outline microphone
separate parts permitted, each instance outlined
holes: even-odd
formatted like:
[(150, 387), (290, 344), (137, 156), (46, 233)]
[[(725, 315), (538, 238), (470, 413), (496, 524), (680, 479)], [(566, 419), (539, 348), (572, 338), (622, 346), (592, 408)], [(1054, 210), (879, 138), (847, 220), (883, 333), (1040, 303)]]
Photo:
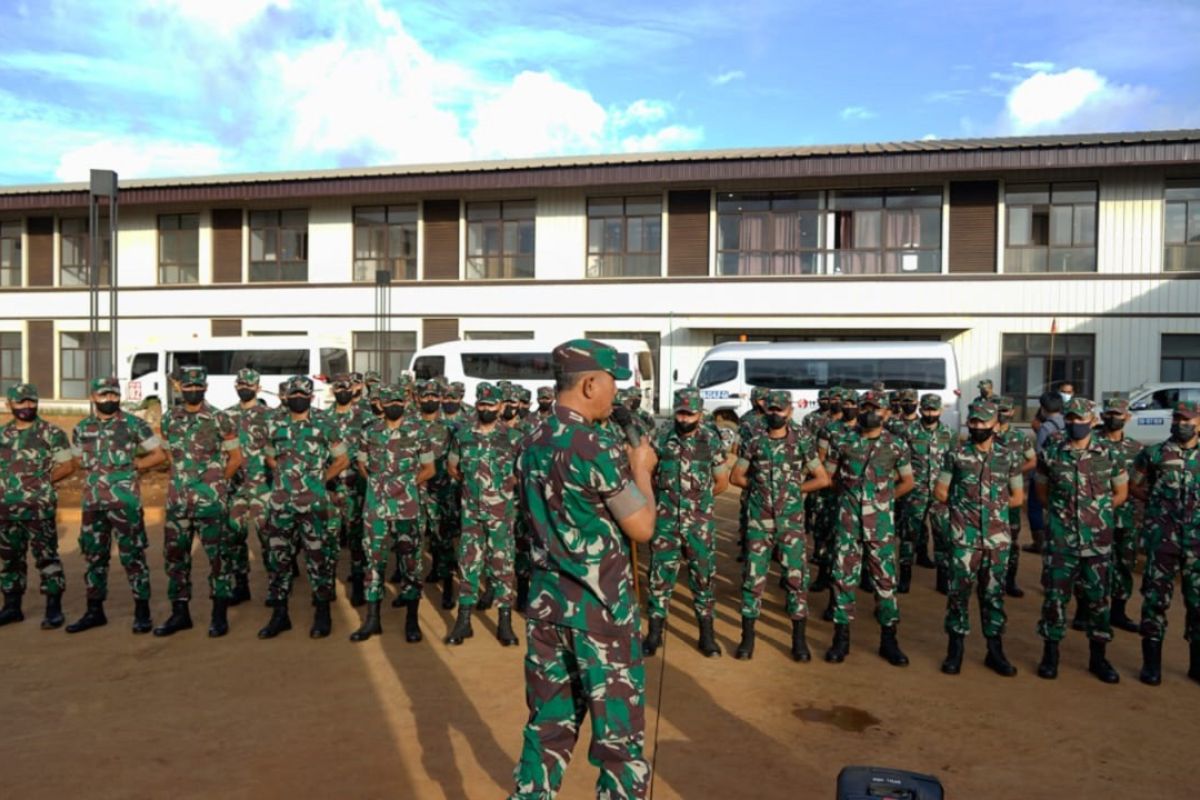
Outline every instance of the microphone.
[(636, 448), (640, 446), (642, 441), (642, 437), (640, 432), (634, 423), (631, 411), (623, 405), (614, 405), (611, 414), (612, 417), (620, 427), (627, 441), (631, 447)]

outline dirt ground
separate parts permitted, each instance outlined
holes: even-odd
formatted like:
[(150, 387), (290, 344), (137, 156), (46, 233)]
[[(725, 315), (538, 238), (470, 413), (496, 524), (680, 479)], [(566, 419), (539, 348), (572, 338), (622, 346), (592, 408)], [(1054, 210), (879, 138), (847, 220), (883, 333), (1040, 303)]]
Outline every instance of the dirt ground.
[[(420, 613), (426, 641), (410, 646), (401, 638), (402, 612), (385, 604), (384, 635), (361, 645), (346, 640), (360, 618), (339, 588), (332, 639), (308, 640), (309, 596), (303, 579), (292, 602), (294, 630), (271, 642), (257, 641), (254, 633), (266, 620), (263, 573), (255, 560), (252, 603), (230, 610), (232, 633), (221, 641), (206, 638), (208, 601), (192, 603), (197, 629), (166, 639), (130, 635), (132, 603), (114, 553), (107, 627), (75, 636), (38, 630), (43, 603), (35, 591), (26, 595), (26, 622), (0, 630), (2, 796), (171, 797), (349, 797), (488, 798), (509, 791), (525, 716), (521, 647), (504, 649), (494, 640), (495, 610), (476, 623), (476, 637), (457, 649), (440, 642), (453, 620), (430, 591)], [(1008, 653), (1021, 674), (1004, 680), (982, 667), (983, 639), (973, 633), (961, 676), (942, 676), (944, 598), (932, 591), (933, 572), (918, 569), (913, 593), (902, 598), (901, 642), (913, 662), (907, 669), (891, 668), (875, 654), (878, 633), (865, 595), (848, 662), (832, 666), (820, 660), (832, 631), (816, 612), (808, 630), (815, 661), (801, 665), (787, 657), (790, 631), (772, 572), (756, 656), (748, 663), (731, 658), (739, 633), (739, 566), (735, 561), (736, 489), (719, 501), (720, 545), (717, 634), (726, 656), (711, 661), (699, 655), (686, 587), (676, 593), (666, 648), (647, 661), (647, 752), (656, 765), (655, 797), (832, 797), (837, 773), (847, 764), (885, 765), (937, 774), (951, 798), (988, 797), (1046, 798), (1171, 796), (1192, 781), (1200, 687), (1186, 679), (1187, 656), (1178, 597), (1171, 613), (1162, 687), (1148, 688), (1138, 683), (1139, 637), (1119, 632), (1109, 655), (1123, 677), (1120, 686), (1104, 686), (1086, 672), (1087, 646), (1082, 633), (1069, 635), (1058, 681), (1041, 681), (1033, 674), (1041, 647), (1034, 628), (1041, 598), (1034, 559), (1021, 561), (1025, 599), (1009, 601)], [(58, 529), (68, 582), (65, 609), (70, 620), (85, 609), (78, 544), (78, 492), (67, 486)], [(146, 480), (155, 620), (167, 616), (162, 546), (163, 475)], [(591, 797), (595, 771), (587, 762), (587, 733), (583, 735), (560, 797)], [(198, 547), (196, 574), (202, 587), (209, 570)]]

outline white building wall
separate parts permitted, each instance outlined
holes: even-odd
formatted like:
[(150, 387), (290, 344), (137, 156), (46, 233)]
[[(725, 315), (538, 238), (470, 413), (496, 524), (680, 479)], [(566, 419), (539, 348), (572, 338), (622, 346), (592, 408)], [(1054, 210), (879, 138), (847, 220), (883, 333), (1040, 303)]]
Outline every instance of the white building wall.
[(540, 280), (570, 280), (581, 279), (585, 276), (587, 240), (586, 197), (582, 190), (565, 189), (541, 192), (537, 197), (537, 216), (535, 232), (535, 262), (536, 278)]

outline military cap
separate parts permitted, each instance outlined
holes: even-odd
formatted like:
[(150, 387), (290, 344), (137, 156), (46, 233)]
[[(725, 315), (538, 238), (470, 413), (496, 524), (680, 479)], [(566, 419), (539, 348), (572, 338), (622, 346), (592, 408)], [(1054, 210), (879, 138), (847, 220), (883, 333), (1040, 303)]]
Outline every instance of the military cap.
[(552, 358), (555, 374), (561, 374), (594, 371), (605, 371), (618, 380), (628, 380), (633, 373), (627, 368), (620, 367), (618, 363), (618, 352), (610, 346), (592, 339), (575, 339), (560, 344), (553, 350)]
[(7, 399), (11, 402), (17, 402), (27, 400), (38, 400), (38, 394), (36, 386), (30, 383), (21, 383), (10, 387), (7, 391)]
[(698, 413), (703, 410), (703, 401), (699, 390), (693, 387), (683, 387), (674, 391), (674, 397), (673, 406), (675, 411), (682, 411)]
[(996, 419), (998, 411), (996, 404), (988, 399), (977, 399), (972, 401), (969, 407), (969, 419), (985, 422), (990, 422)]
[(449, 384), (447, 380), (444, 376), (438, 375), (440, 376), (436, 376), (432, 379), (440, 392), (448, 388)]
[(532, 399), (532, 394), (529, 389), (522, 386), (515, 386), (515, 392), (517, 401), (521, 403), (529, 404)]
[(1064, 416), (1089, 417), (1092, 412), (1092, 405), (1091, 401), (1084, 397), (1074, 396), (1064, 407), (1063, 412)]
[(360, 384), (364, 382), (364, 374), (360, 371), (353, 371), (349, 373), (349, 377), (352, 383), (358, 383)]
[(776, 389), (774, 390), (769, 390), (766, 397), (766, 404), (767, 408), (790, 409), (792, 404), (792, 397), (790, 392), (785, 390)]
[(908, 402), (912, 402), (914, 403), (918, 401), (918, 393), (916, 389), (912, 388), (906, 388), (904, 389), (898, 390), (898, 398), (901, 403)]
[(761, 386), (755, 386), (751, 388), (750, 399), (753, 401), (765, 401), (769, 393), (769, 389)]
[(382, 381), (380, 373), (376, 370), (369, 370), (364, 373), (364, 382), (368, 384), (376, 384)]
[(350, 388), (353, 380), (349, 373), (339, 373), (332, 376), (330, 383), (331, 388)]
[(484, 381), (477, 384), (476, 389), (476, 403), (480, 404), (484, 403), (493, 404), (499, 403), (503, 401), (503, 394), (501, 388), (492, 383)]
[(1009, 412), (1013, 411), (1015, 407), (1015, 403), (1012, 397), (1007, 395), (993, 398), (997, 406), (998, 412)]
[(404, 388), (398, 384), (381, 384), (377, 387), (377, 396), (382, 404), (404, 402), (406, 398), (406, 394)]
[(537, 390), (537, 398), (539, 401), (544, 399), (549, 400), (554, 400), (555, 395), (553, 386), (540, 386)]
[(90, 392), (94, 394), (120, 394), (119, 382), (117, 378), (112, 376), (106, 377), (99, 377), (92, 379), (89, 385)]
[(440, 388), (436, 380), (421, 380), (416, 383), (416, 391), (418, 396), (440, 395)]
[(858, 407), (869, 406), (873, 406), (878, 409), (887, 407), (886, 398), (882, 392), (873, 389), (863, 392), (858, 402)]
[(286, 380), (280, 382), (278, 386), (278, 391), (279, 395), (287, 395), (287, 388), (290, 382), (291, 381)]
[(993, 388), (993, 381), (990, 379), (983, 379), (978, 382), (977, 386), (980, 390)]
[(285, 394), (289, 395), (296, 394), (300, 394), (313, 395), (313, 383), (312, 379), (304, 375), (297, 375), (290, 378), (286, 384)]
[(845, 388), (841, 392), (842, 404), (855, 406), (859, 405), (859, 393), (853, 389)]
[(884, 381), (880, 380), (874, 380), (871, 385), (871, 389), (875, 392), (881, 394), (886, 391), (886, 386)]
[(509, 403), (515, 402), (515, 386), (510, 382), (497, 382), (496, 387), (499, 391), (501, 399), (500, 402)]
[(459, 382), (454, 382), (447, 386), (442, 396), (457, 400), (462, 400), (465, 394), (465, 387)]
[(203, 366), (192, 365), (181, 367), (179, 381), (181, 386), (205, 386), (207, 383), (207, 369)]
[(257, 385), (260, 381), (260, 375), (256, 370), (249, 368), (243, 368), (238, 371), (235, 381), (249, 385)]
[(1116, 396), (1107, 398), (1104, 404), (1104, 412), (1107, 413), (1111, 412), (1119, 414), (1124, 414), (1128, 412), (1129, 406), (1129, 402), (1127, 398)]
[(1187, 419), (1195, 419), (1200, 416), (1200, 403), (1193, 401), (1179, 401), (1173, 410), (1174, 415)]
[(932, 393), (926, 393), (920, 397), (920, 408), (924, 410), (941, 410), (943, 406), (941, 398), (939, 395)]
[(825, 389), (819, 389), (817, 396), (818, 400), (828, 399), (832, 390), (827, 388)]

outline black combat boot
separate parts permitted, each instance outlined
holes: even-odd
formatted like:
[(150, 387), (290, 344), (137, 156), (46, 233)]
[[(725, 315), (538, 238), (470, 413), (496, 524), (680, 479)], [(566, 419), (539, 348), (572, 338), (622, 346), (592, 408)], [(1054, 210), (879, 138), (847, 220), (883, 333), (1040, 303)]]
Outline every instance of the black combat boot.
[(792, 632), (791, 655), (794, 661), (805, 663), (811, 661), (811, 654), (806, 641), (806, 619), (800, 619), (798, 620), (792, 620)]
[(1082, 605), (1077, 603), (1077, 605), (1075, 613), (1070, 624), (1070, 628), (1075, 631), (1085, 632), (1087, 629), (1086, 613)]
[(1189, 663), (1188, 678), (1200, 684), (1200, 642), (1193, 640), (1190, 644)]
[(822, 614), (823, 621), (832, 622), (834, 618), (834, 613), (836, 605), (836, 588), (831, 585), (829, 592), (829, 599), (827, 605)]
[(404, 580), (404, 572), (401, 566), (401, 557), (397, 552), (396, 557), (396, 566), (388, 582), (395, 584), (402, 583)]
[(416, 643), (422, 641), (423, 637), (419, 623), (419, 611), (420, 599), (419, 597), (410, 601), (406, 605), (405, 640), (409, 643)]
[(894, 666), (901, 667), (909, 665), (909, 659), (900, 648), (898, 642), (896, 625), (881, 627), (881, 636), (878, 654)]
[(61, 605), (61, 594), (54, 594), (46, 596), (46, 608), (44, 617), (41, 623), (41, 629), (45, 630), (56, 629), (62, 626), (65, 621)]
[(519, 645), (519, 641), (512, 628), (512, 612), (511, 608), (501, 606), (498, 610), (498, 620), (496, 637), (501, 645), (506, 647)]
[(1139, 680), (1146, 685), (1157, 686), (1161, 684), (1162, 641), (1143, 637), (1142, 644), (1143, 665), (1139, 675)]
[(1128, 601), (1113, 599), (1111, 606), (1110, 620), (1112, 627), (1120, 629), (1127, 632), (1135, 633), (1140, 630), (1140, 624), (1136, 622), (1128, 617), (1126, 607)]
[(961, 667), (964, 655), (964, 635), (950, 632), (948, 639), (948, 648), (946, 657), (941, 666), (941, 670), (944, 674), (951, 675), (957, 675), (961, 672)]
[(756, 619), (742, 616), (742, 637), (736, 651), (735, 656), (738, 660), (750, 660), (753, 656), (755, 645), (755, 627)]
[(211, 638), (219, 638), (224, 636), (228, 633), (229, 629), (227, 614), (227, 610), (229, 603), (228, 599), (213, 599), (213, 604), (208, 635)]
[(332, 625), (330, 610), (330, 605), (328, 601), (316, 601), (313, 621), (310, 631), (310, 638), (316, 639), (328, 637), (331, 633)]
[(281, 633), (293, 629), (288, 610), (287, 600), (277, 598), (274, 602), (272, 615), (267, 625), (258, 631), (257, 635), (259, 639), (273, 639)]
[(518, 576), (516, 580), (516, 602), (515, 607), (518, 612), (524, 614), (527, 608), (530, 583), (530, 577)]
[(816, 577), (807, 590), (812, 593), (824, 591), (830, 588), (830, 581), (829, 570), (824, 564), (818, 565)]
[(1001, 636), (987, 638), (987, 654), (985, 658), (985, 665), (1001, 676), (1012, 677), (1016, 675), (1017, 670), (1008, 660), (1004, 654)]
[(233, 589), (232, 597), (229, 601), (228, 606), (237, 606), (252, 599), (251, 594), (248, 575), (244, 574), (240, 574), (235, 577), (235, 585)]
[(23, 621), (24, 617), (22, 610), (22, 595), (18, 592), (10, 592), (4, 594), (5, 600), (2, 610), (0, 608), (0, 626)]
[(720, 645), (715, 640), (712, 617), (706, 617), (699, 620), (699, 637), (698, 648), (701, 653), (707, 657), (717, 657), (723, 654)]
[(650, 616), (648, 626), (648, 631), (642, 643), (643, 654), (646, 656), (653, 656), (662, 644), (662, 637), (665, 621), (662, 617)]
[(366, 602), (364, 588), (364, 577), (360, 575), (350, 576), (349, 582), (350, 586), (350, 604), (354, 607), (362, 607)]
[(367, 604), (367, 616), (360, 628), (353, 632), (349, 637), (352, 642), (359, 642), (368, 640), (373, 635), (378, 635), (382, 633), (380, 609), (381, 605), (381, 601), (376, 601)]
[(103, 601), (95, 600), (88, 600), (87, 605), (87, 610), (83, 616), (66, 627), (66, 632), (72, 634), (88, 630), (95, 627), (103, 626), (107, 624)]
[(948, 581), (948, 572), (947, 568), (941, 565), (936, 565), (936, 575), (935, 588), (937, 592), (943, 595), (947, 595), (949, 586)]
[(1043, 543), (1046, 537), (1046, 530), (1031, 529), (1031, 543), (1022, 547), (1022, 551), (1033, 554), (1042, 554), (1043, 550)]
[(446, 637), (445, 642), (452, 645), (461, 645), (467, 639), (473, 637), (473, 630), (471, 624), (472, 607), (460, 605), (456, 621), (452, 629)]
[(453, 576), (448, 573), (442, 577), (442, 588), (441, 607), (445, 610), (451, 610), (456, 606), (456, 601), (453, 592)]
[(843, 624), (835, 624), (834, 629), (834, 633), (831, 645), (825, 655), (826, 662), (833, 663), (842, 663), (848, 654), (850, 649), (850, 632), (849, 625)]
[(1089, 642), (1089, 672), (1095, 675), (1103, 682), (1109, 684), (1115, 684), (1119, 682), (1120, 678), (1119, 674), (1106, 658), (1106, 652), (1107, 642), (1093, 640)]
[(134, 634), (143, 634), (151, 632), (153, 626), (148, 599), (135, 599), (134, 620), (131, 627)]
[(897, 594), (906, 594), (910, 592), (912, 574), (913, 568), (911, 564), (901, 564), (899, 578), (896, 589)]
[(437, 564), (432, 564), (430, 569), (424, 579), (424, 583), (430, 584), (438, 582), (441, 578)]
[(192, 629), (193, 625), (190, 615), (188, 601), (184, 600), (177, 600), (172, 603), (172, 612), (168, 619), (161, 625), (153, 629), (153, 636), (162, 637), (170, 636), (179, 631)]
[(1044, 679), (1052, 680), (1056, 678), (1058, 673), (1059, 655), (1059, 645), (1057, 641), (1045, 640), (1044, 645), (1043, 656), (1037, 670), (1038, 676)]
[(916, 559), (916, 565), (926, 569), (931, 569), (936, 568), (936, 562), (929, 555), (926, 549), (922, 547), (923, 548), (918, 548)]
[(492, 606), (495, 600), (495, 593), (494, 588), (490, 583), (488, 589), (480, 595), (475, 607), (477, 610), (484, 611), (489, 610)]
[(1009, 560), (1007, 567), (1005, 586), (1005, 592), (1009, 597), (1018, 598), (1022, 598), (1025, 594), (1016, 581), (1018, 570), (1020, 548), (1013, 547), (1010, 551)]

